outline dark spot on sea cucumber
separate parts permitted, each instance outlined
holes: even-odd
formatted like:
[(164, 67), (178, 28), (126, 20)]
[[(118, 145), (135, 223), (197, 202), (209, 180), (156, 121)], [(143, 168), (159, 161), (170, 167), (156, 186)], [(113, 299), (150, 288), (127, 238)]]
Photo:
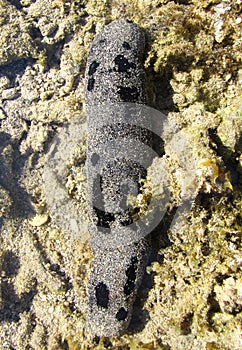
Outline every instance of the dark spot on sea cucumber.
[(112, 213), (106, 212), (101, 209), (100, 209), (96, 207), (93, 208), (95, 212), (98, 219), (97, 226), (106, 228), (110, 228), (110, 223), (114, 222), (115, 220), (114, 214)]
[(128, 42), (123, 42), (123, 45), (122, 43), (123, 48), (124, 48), (128, 50), (132, 49), (131, 48)]
[(115, 64), (117, 67), (117, 71), (120, 72), (126, 72), (131, 68), (136, 68), (136, 65), (132, 62), (130, 63), (127, 58), (126, 58), (122, 55), (117, 55), (115, 58)]
[(100, 282), (95, 288), (95, 292), (96, 296), (97, 306), (103, 307), (104, 308), (108, 308), (109, 298), (109, 291), (107, 285), (102, 282)]
[(100, 159), (100, 157), (97, 153), (93, 153), (91, 157), (91, 162), (94, 167), (99, 161)]
[(124, 318), (126, 318), (128, 314), (127, 310), (123, 307), (121, 307), (118, 312), (117, 311), (116, 317), (118, 321), (122, 321), (126, 319)]
[(138, 87), (130, 87), (118, 86), (118, 91), (117, 91), (121, 98), (123, 102), (136, 102), (138, 99), (139, 94), (137, 88)]
[(102, 190), (102, 176), (99, 175), (94, 179), (93, 184), (93, 193), (95, 201), (93, 203), (93, 209), (96, 215), (97, 220), (96, 224), (98, 227), (109, 228), (110, 228), (110, 223), (115, 221), (115, 218), (113, 213), (105, 212), (104, 207), (103, 197)]
[(138, 261), (137, 257), (132, 257), (131, 260), (131, 265), (127, 268), (126, 272), (127, 280), (124, 287), (124, 291), (125, 295), (130, 295), (133, 291), (135, 287), (136, 274)]
[(92, 77), (91, 76), (88, 80), (87, 86), (87, 90), (90, 91), (92, 91), (94, 87), (95, 79)]
[(139, 209), (137, 208), (129, 208), (125, 211), (125, 215), (126, 217), (120, 221), (120, 224), (123, 226), (128, 226), (134, 223), (135, 221), (139, 219), (138, 213), (139, 215)]
[(89, 76), (94, 74), (95, 73), (97, 69), (100, 64), (96, 61), (94, 61), (90, 64), (89, 68), (88, 73)]
[(99, 39), (99, 44), (104, 45), (102, 44), (106, 44), (106, 40), (105, 39), (101, 39), (100, 41)]

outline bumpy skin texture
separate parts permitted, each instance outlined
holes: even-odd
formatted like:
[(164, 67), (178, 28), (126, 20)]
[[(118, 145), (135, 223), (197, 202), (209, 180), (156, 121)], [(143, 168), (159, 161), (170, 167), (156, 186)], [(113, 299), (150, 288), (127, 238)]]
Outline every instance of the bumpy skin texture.
[[(137, 108), (132, 109), (131, 103), (146, 103), (146, 95), (144, 86), (145, 76), (142, 64), (145, 44), (144, 32), (134, 23), (124, 20), (119, 20), (109, 24), (96, 37), (92, 43), (88, 57), (85, 80), (85, 101), (88, 126), (87, 168), (89, 199), (92, 220), (89, 226), (92, 248), (94, 257), (92, 263), (89, 283), (87, 288), (88, 298), (88, 307), (87, 324), (91, 332), (99, 336), (109, 336), (122, 334), (126, 331), (131, 318), (133, 303), (145, 269), (150, 252), (150, 238), (146, 233), (144, 227), (134, 220), (134, 210), (127, 206), (127, 198), (130, 193), (137, 194), (139, 190), (139, 180), (145, 177), (147, 167), (150, 161), (148, 152), (144, 151), (140, 156), (140, 145), (145, 144), (149, 149), (150, 139), (148, 130), (149, 122), (147, 116), (137, 113)], [(139, 129), (139, 121), (143, 123)]]

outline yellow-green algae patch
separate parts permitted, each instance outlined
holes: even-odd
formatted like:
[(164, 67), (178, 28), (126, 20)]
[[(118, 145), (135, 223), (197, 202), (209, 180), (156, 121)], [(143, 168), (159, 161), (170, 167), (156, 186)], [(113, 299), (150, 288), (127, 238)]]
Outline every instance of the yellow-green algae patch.
[[(15, 78), (1, 67), (0, 88), (2, 98), (0, 108), (1, 115), (0, 154), (1, 177), (0, 186), (0, 227), (1, 237), (0, 270), (1, 274), (0, 313), (1, 348), (32, 349), (144, 349), (238, 349), (242, 348), (241, 331), (241, 261), (241, 73), (239, 69), (241, 38), (241, 1), (170, 1), (166, 0), (106, 1), (19, 1), (19, 7), (2, 0), (0, 6), (1, 43), (0, 48), (0, 64), (21, 64)], [(148, 41), (145, 65), (154, 91), (153, 106), (163, 111), (181, 128), (189, 142), (195, 166), (195, 178), (194, 189), (196, 197), (191, 210), (181, 215), (177, 223), (169, 230), (169, 216), (165, 221), (163, 231), (159, 232), (155, 248), (159, 247), (159, 253), (147, 270), (154, 279), (151, 288), (144, 286), (139, 295), (136, 315), (140, 313), (142, 303), (150, 317), (141, 316), (140, 322), (144, 326), (124, 336), (98, 340), (85, 331), (85, 289), (92, 255), (89, 247), (74, 239), (70, 233), (62, 232), (48, 211), (45, 201), (42, 173), (47, 150), (55, 133), (83, 109), (83, 78), (88, 48), (95, 35), (106, 23), (118, 18), (127, 18), (136, 22), (146, 30)], [(172, 199), (169, 209), (171, 214), (180, 201), (183, 172), (177, 156), (167, 149), (164, 159), (157, 159), (149, 170), (151, 193), (158, 197), (160, 169), (165, 164), (170, 177)], [(66, 182), (71, 193), (84, 199), (79, 181), (84, 179), (73, 164)], [(23, 73), (21, 59), (31, 59), (38, 61), (26, 61)], [(168, 244), (158, 244), (164, 241), (162, 232), (166, 234)], [(83, 210), (83, 220), (87, 219)]]
[(5, 0), (1, 0), (0, 5), (0, 24), (1, 28), (0, 51), (0, 64), (4, 64), (16, 59), (32, 57), (36, 57), (38, 53), (37, 45), (31, 37), (29, 29), (29, 23), (25, 20), (24, 16)]

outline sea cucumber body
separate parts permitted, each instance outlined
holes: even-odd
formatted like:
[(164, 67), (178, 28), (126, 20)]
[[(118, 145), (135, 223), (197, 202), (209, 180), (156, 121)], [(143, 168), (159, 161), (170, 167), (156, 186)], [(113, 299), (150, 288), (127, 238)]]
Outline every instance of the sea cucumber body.
[(146, 103), (145, 82), (145, 75), (143, 67), (143, 60), (145, 45), (145, 39), (144, 32), (138, 26), (131, 22), (126, 20), (120, 20), (112, 22), (104, 27), (102, 31), (96, 36), (89, 51), (86, 70), (85, 101), (87, 107), (105, 102), (129, 102)]
[(136, 104), (146, 103), (145, 76), (142, 63), (145, 45), (145, 39), (143, 31), (135, 24), (126, 20), (119, 20), (109, 24), (97, 35), (92, 44), (88, 56), (85, 80), (85, 100), (88, 128), (87, 163), (88, 192), (91, 215), (92, 219), (89, 226), (93, 256), (89, 281), (87, 289), (88, 299), (88, 306), (87, 323), (91, 332), (99, 336), (119, 335), (125, 332), (131, 319), (133, 303), (145, 269), (150, 252), (150, 238), (144, 226), (135, 221), (135, 210), (127, 204), (129, 194), (138, 195), (140, 188), (139, 179), (146, 177), (146, 170), (150, 162), (149, 151), (150, 145), (149, 118), (140, 112)]

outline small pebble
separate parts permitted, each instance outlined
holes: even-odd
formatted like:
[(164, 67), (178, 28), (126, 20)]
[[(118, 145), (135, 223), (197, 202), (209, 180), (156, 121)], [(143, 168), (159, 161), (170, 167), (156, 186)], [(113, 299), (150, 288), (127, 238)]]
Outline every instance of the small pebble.
[(49, 217), (47, 214), (43, 214), (45, 215), (36, 215), (31, 221), (30, 219), (30, 224), (33, 226), (39, 227), (43, 225), (48, 221)]

